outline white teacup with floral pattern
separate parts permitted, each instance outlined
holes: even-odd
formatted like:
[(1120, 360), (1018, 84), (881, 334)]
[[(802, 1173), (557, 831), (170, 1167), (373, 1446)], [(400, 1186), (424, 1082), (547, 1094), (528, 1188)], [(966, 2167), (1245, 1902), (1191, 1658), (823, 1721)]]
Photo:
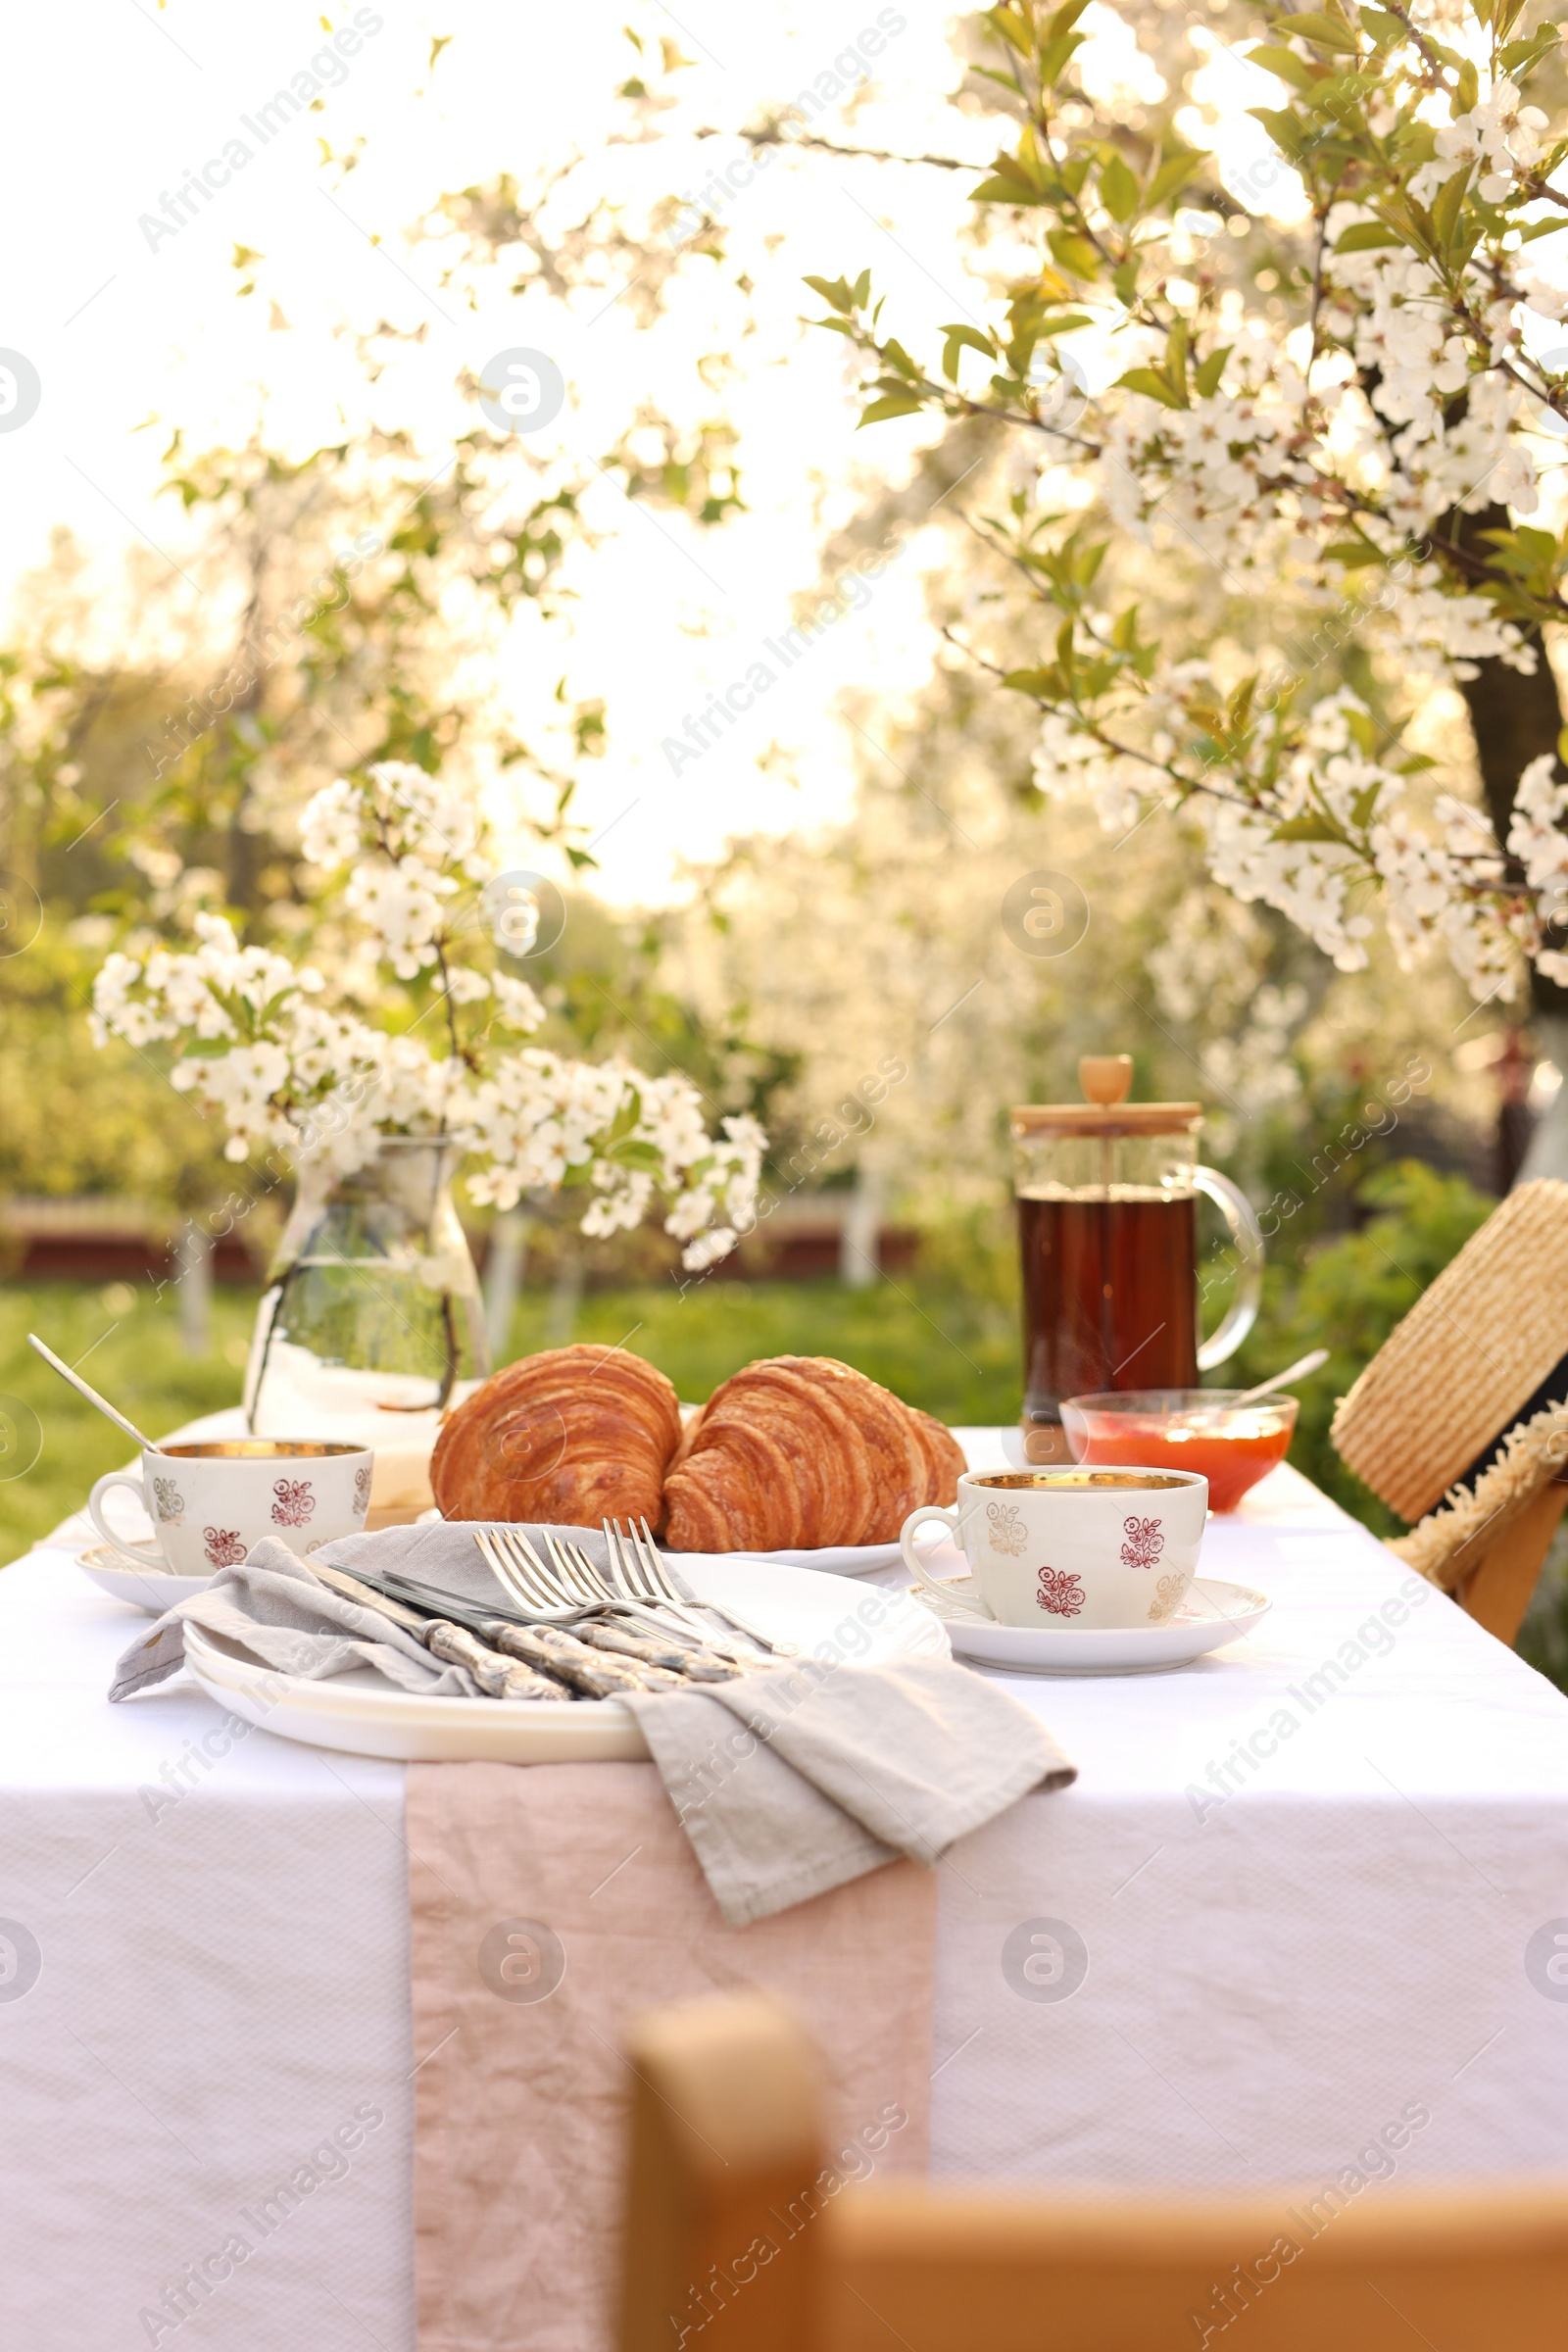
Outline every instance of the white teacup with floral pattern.
[(999, 1623), (1016, 1627), (1121, 1629), (1165, 1623), (1179, 1610), (1196, 1570), (1207, 1512), (1207, 1480), (1194, 1472), (1116, 1466), (961, 1474), (957, 1482), (957, 1501), (951, 1509), (925, 1505), (907, 1516), (900, 1535), (905, 1560), (920, 1581), (939, 1592), (952, 1591), (928, 1571), (914, 1550), (913, 1532), (927, 1521), (941, 1521), (955, 1534), (969, 1562), (979, 1593)]
[[(208, 1575), (241, 1560), (263, 1537), (276, 1538), (301, 1556), (364, 1527), (371, 1491), (373, 1451), (348, 1443), (253, 1439), (178, 1442), (146, 1449), (138, 1472), (115, 1471), (96, 1481), (87, 1507), (96, 1530), (117, 1550), (145, 1565), (187, 1577)], [(135, 1494), (155, 1525), (156, 1544), (128, 1541), (107, 1525), (101, 1511), (104, 1497), (118, 1485)]]

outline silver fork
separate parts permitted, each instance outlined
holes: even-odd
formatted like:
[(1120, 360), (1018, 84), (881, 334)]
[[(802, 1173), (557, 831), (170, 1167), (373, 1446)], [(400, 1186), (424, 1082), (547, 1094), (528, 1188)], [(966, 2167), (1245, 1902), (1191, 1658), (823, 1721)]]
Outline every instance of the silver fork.
[(766, 1653), (760, 1645), (722, 1634), (694, 1608), (677, 1600), (644, 1594), (626, 1569), (622, 1548), (608, 1523), (602, 1523), (610, 1565), (610, 1580), (580, 1545), (565, 1544), (562, 1546), (572, 1554), (580, 1581), (589, 1583), (629, 1612), (644, 1612), (664, 1627), (677, 1630), (686, 1639), (743, 1667), (764, 1662)]
[(644, 1597), (690, 1612), (699, 1608), (710, 1612), (772, 1655), (789, 1658), (799, 1654), (798, 1644), (767, 1636), (760, 1628), (722, 1603), (699, 1598), (688, 1590), (682, 1590), (657, 1547), (647, 1521), (642, 1519), (640, 1538), (629, 1522), (623, 1537), (616, 1522), (613, 1532), (605, 1526), (612, 1559), (618, 1547), (613, 1538), (619, 1538), (620, 1555), (629, 1587)]
[(590, 1615), (617, 1616), (667, 1636), (672, 1634), (690, 1642), (718, 1647), (705, 1628), (612, 1591), (589, 1559), (574, 1546), (560, 1543), (546, 1531), (544, 1541), (552, 1565), (547, 1565), (520, 1526), (498, 1526), (474, 1532), (483, 1555), (508, 1593), (540, 1622), (566, 1625)]
[[(509, 1596), (530, 1619), (541, 1624), (567, 1627), (591, 1614), (603, 1613), (603, 1602), (569, 1598), (561, 1591), (552, 1589), (547, 1573), (542, 1576), (536, 1589), (524, 1581), (524, 1562), (514, 1557), (510, 1547), (513, 1531), (500, 1528), (489, 1530), (481, 1527), (474, 1529), (474, 1539), (483, 1558)], [(538, 1566), (536, 1553), (531, 1558)]]

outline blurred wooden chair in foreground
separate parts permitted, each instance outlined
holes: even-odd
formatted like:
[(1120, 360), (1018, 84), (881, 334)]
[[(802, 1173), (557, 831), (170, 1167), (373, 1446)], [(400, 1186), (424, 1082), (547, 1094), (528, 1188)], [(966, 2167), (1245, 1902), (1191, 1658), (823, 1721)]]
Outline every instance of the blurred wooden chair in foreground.
[(1338, 1406), (1330, 1435), (1343, 1459), (1394, 1510), (1415, 1526), (1390, 1546), (1504, 1642), (1514, 1642), (1568, 1494), (1568, 1184), (1544, 1178), (1512, 1192), (1409, 1310)]
[(827, 2165), (816, 2055), (800, 2026), (769, 1999), (747, 1993), (661, 2011), (642, 2019), (628, 2042), (636, 2080), (617, 2352), (1184, 2352), (1220, 2343), (1243, 2318), (1245, 2352), (1404, 2352), (1424, 2341), (1438, 2352), (1556, 2352), (1568, 2334), (1568, 2190), (1491, 2186), (1405, 2193), (1376, 2185), (1336, 2213), (1326, 2189), (1182, 2200), (939, 2188), (904, 2181), (843, 2183)]

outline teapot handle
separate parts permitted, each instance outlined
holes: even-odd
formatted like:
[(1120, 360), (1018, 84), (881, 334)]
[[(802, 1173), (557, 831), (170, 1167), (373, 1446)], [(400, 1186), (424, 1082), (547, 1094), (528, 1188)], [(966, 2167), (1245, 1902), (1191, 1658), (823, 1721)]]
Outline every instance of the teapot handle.
[(1215, 1333), (1199, 1347), (1197, 1360), (1200, 1371), (1211, 1370), (1233, 1354), (1250, 1332), (1257, 1314), (1261, 1290), (1264, 1244), (1257, 1218), (1248, 1198), (1228, 1177), (1201, 1164), (1192, 1171), (1196, 1187), (1219, 1207), (1239, 1256), (1237, 1294)]

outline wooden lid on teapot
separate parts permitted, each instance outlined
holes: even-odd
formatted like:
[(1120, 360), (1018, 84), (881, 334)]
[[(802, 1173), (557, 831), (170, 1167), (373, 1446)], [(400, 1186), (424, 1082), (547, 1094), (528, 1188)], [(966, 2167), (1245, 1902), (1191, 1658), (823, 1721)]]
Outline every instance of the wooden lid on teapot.
[(1126, 1100), (1134, 1074), (1131, 1054), (1084, 1055), (1079, 1060), (1079, 1080), (1085, 1099), (1082, 1102), (1016, 1106), (1011, 1111), (1011, 1131), (1015, 1138), (1054, 1133), (1111, 1137), (1195, 1132), (1203, 1117), (1203, 1105), (1193, 1102), (1133, 1103)]

